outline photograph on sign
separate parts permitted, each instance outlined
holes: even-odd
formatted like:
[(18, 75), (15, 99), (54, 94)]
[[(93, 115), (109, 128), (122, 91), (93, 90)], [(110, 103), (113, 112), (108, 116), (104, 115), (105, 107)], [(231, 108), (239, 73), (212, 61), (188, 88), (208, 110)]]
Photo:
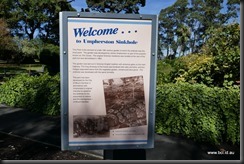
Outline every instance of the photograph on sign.
[(105, 98), (106, 110), (107, 116), (109, 121), (109, 125), (110, 129), (116, 129), (123, 128), (140, 126), (147, 125), (146, 111), (145, 104), (144, 92), (143, 77), (141, 76), (136, 76), (132, 77), (126, 77), (114, 79), (111, 79), (103, 80)]
[(79, 116), (74, 116), (73, 121), (74, 119), (73, 126), (73, 132), (74, 138), (79, 138), (96, 137), (109, 137), (110, 135), (110, 129), (108, 124), (108, 120), (106, 116), (91, 116), (77, 115)]

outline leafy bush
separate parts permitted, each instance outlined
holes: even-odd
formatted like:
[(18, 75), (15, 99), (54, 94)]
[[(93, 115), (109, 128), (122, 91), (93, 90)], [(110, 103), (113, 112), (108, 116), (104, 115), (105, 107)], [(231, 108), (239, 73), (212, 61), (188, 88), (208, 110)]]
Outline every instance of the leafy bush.
[(176, 59), (175, 63), (177, 70), (177, 71), (174, 76), (175, 76), (175, 79), (173, 79), (177, 82), (181, 81), (181, 82), (200, 83), (205, 84), (209, 86), (212, 86), (213, 80), (212, 75), (215, 70), (211, 71), (214, 65), (212, 56), (208, 55), (200, 54), (202, 55), (194, 54), (189, 54), (191, 55), (181, 57), (177, 59)]
[(193, 83), (201, 83), (211, 87), (215, 86), (220, 87), (226, 87), (226, 88), (234, 86), (236, 82), (240, 80), (240, 24), (230, 24), (217, 29), (215, 28), (208, 31), (208, 39), (204, 46), (199, 54), (193, 54), (181, 57), (175, 59), (175, 71), (172, 75), (176, 81), (183, 81)]
[(171, 81), (171, 72), (172, 72), (176, 69), (173, 66), (174, 61), (173, 60), (165, 59), (163, 60), (159, 60), (157, 63), (157, 83), (158, 85), (166, 83), (170, 83)]
[(20, 107), (28, 109), (32, 111), (38, 112), (49, 115), (58, 115), (60, 112), (60, 92), (59, 75), (53, 76), (53, 77), (47, 74), (44, 74), (40, 76), (29, 76), (25, 74), (21, 74), (11, 79), (2, 85), (0, 87), (0, 103), (4, 103), (8, 105), (16, 107)]
[(226, 142), (239, 143), (240, 139), (240, 89), (236, 88), (222, 89), (224, 88), (211, 88), (201, 84), (178, 83), (176, 84), (165, 84), (157, 87), (156, 122), (156, 132), (162, 134), (181, 134), (189, 138), (191, 138), (197, 141), (215, 143)]

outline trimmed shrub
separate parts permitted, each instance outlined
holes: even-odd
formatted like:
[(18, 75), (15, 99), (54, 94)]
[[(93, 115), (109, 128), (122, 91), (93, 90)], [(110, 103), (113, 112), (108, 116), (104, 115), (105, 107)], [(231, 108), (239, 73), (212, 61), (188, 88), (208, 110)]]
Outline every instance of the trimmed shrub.
[(25, 108), (30, 110), (48, 115), (56, 115), (60, 114), (60, 80), (59, 75), (53, 76), (53, 77), (47, 74), (43, 74), (39, 76), (30, 76), (25, 74), (21, 74), (12, 78), (2, 85), (0, 87), (0, 103), (4, 103), (11, 106)]
[(239, 143), (240, 139), (240, 88), (234, 88), (227, 89), (221, 88), (211, 88), (201, 84), (177, 83), (175, 84), (165, 84), (157, 87), (156, 122), (156, 132), (162, 134), (177, 134), (202, 142), (208, 142), (216, 144), (223, 142)]

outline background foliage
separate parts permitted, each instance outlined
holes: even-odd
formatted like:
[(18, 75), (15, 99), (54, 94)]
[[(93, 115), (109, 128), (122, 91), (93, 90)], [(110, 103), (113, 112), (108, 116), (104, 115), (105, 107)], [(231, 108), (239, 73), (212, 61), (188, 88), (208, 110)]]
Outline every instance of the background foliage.
[[(212, 29), (208, 31), (209, 38), (201, 49), (199, 53), (194, 53), (184, 56), (179, 57), (174, 59), (170, 59), (166, 58), (158, 62), (158, 81), (165, 82), (181, 82), (200, 83), (212, 87), (216, 86), (221, 87), (229, 87), (237, 84), (236, 82), (240, 80), (240, 28), (239, 24), (230, 24), (216, 29)], [(164, 81), (166, 80), (161, 78), (167, 76), (168, 81)]]
[(119, 13), (132, 13), (139, 14), (139, 11), (140, 7), (144, 7), (146, 2), (146, 0), (86, 0), (87, 5), (91, 10), (100, 12)]
[(217, 87), (211, 88), (201, 84), (178, 83), (176, 84), (165, 84), (157, 87), (156, 122), (156, 132), (163, 134), (178, 134), (202, 142), (207, 142), (217, 144), (221, 142), (230, 142), (234, 144), (240, 142), (240, 92), (239, 88), (223, 89)]
[(4, 60), (9, 61), (11, 60), (16, 61), (18, 59), (18, 55), (16, 55), (17, 50), (17, 46), (14, 42), (13, 38), (11, 36), (10, 30), (7, 23), (6, 24), (6, 20), (0, 17), (0, 31), (1, 29), (0, 38), (0, 60)]
[(240, 1), (236, 0), (177, 0), (173, 5), (168, 7), (161, 10), (159, 16), (159, 54), (159, 58), (164, 57), (171, 57), (183, 56), (187, 54), (194, 53), (198, 53), (209, 38), (207, 31), (211, 29), (216, 29), (230, 23), (234, 23), (238, 22), (236, 18), (240, 15)]
[(20, 107), (28, 109), (33, 112), (37, 112), (49, 115), (56, 115), (60, 114), (60, 80), (59, 75), (51, 76), (47, 74), (43, 74), (39, 76), (30, 76), (26, 74), (22, 74), (8, 80), (7, 82), (0, 86), (0, 103), (4, 103), (16, 107)]

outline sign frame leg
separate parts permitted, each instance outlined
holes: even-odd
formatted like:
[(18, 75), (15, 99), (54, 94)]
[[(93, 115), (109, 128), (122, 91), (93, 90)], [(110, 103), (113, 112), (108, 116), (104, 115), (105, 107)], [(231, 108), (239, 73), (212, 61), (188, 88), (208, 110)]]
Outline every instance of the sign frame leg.
[(114, 150), (104, 150), (103, 156), (104, 158), (102, 159), (107, 160), (146, 160), (146, 149), (118, 149)]

